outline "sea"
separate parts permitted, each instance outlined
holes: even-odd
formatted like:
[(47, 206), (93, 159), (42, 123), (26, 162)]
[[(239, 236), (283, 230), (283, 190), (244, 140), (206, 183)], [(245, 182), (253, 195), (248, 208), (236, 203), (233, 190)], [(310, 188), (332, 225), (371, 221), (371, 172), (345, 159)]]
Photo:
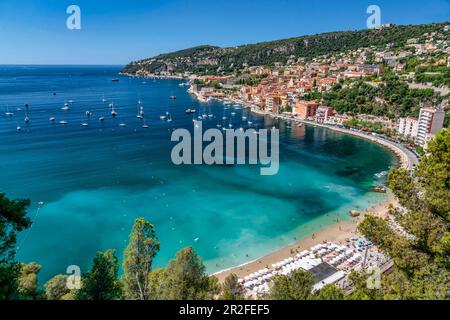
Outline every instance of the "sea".
[[(36, 262), (43, 266), (39, 277), (42, 282), (57, 274), (65, 274), (68, 266), (77, 265), (84, 272), (88, 271), (96, 252), (113, 248), (121, 261), (134, 220), (140, 216), (153, 223), (162, 247), (154, 262), (154, 268), (164, 267), (180, 249), (191, 245), (200, 256), (209, 274), (256, 259), (340, 220), (349, 219), (348, 210), (362, 210), (383, 200), (385, 195), (368, 192), (370, 187), (384, 183), (386, 171), (398, 164), (394, 155), (383, 147), (363, 139), (308, 125), (300, 127), (295, 124), (252, 113), (242, 106), (226, 105), (219, 101), (202, 103), (188, 93), (183, 80), (147, 79), (119, 75), (122, 66), (9, 66), (0, 66), (0, 190), (10, 198), (27, 198), (33, 202), (27, 211), (33, 226), (19, 234), (16, 259), (23, 262)], [(280, 167), (277, 175), (261, 176), (259, 165), (175, 165), (171, 160), (171, 150), (176, 143), (171, 141), (172, 131), (182, 128), (193, 131), (193, 118), (201, 114), (209, 115), (202, 122), (204, 129), (230, 125), (234, 128), (270, 129), (274, 126), (280, 130)], [(144, 107), (144, 121), (137, 118), (140, 106)], [(186, 114), (185, 109), (197, 109), (196, 115)], [(111, 114), (111, 103), (117, 115), (114, 119)], [(170, 116), (170, 122), (159, 117)], [(62, 110), (65, 105), (71, 110)]]

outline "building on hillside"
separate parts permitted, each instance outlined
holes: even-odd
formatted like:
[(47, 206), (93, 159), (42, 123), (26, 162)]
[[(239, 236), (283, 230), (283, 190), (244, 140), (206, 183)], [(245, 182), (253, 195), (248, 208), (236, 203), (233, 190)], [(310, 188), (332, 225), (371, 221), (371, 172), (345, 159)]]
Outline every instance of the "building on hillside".
[(319, 103), (316, 101), (307, 101), (301, 100), (296, 103), (293, 113), (297, 115), (301, 118), (303, 119), (307, 119), (311, 117), (315, 117), (318, 106), (319, 108)]
[(406, 137), (417, 138), (418, 133), (418, 129), (419, 123), (418, 119), (408, 117), (406, 118), (400, 118), (399, 121), (397, 131), (399, 134)]
[(333, 115), (334, 113), (334, 109), (331, 107), (321, 106), (317, 108), (316, 112), (315, 119), (317, 123), (325, 123), (328, 121), (329, 117)]
[(336, 114), (333, 115), (328, 117), (327, 122), (329, 124), (342, 126), (345, 123), (343, 122), (349, 121), (353, 119), (353, 117), (345, 114), (342, 115), (334, 113)]
[(270, 94), (265, 98), (266, 103), (265, 103), (267, 111), (277, 113), (281, 112), (280, 111), (280, 107), (282, 103), (280, 96), (275, 94)]
[(443, 128), (445, 113), (443, 110), (432, 108), (423, 108), (420, 110), (420, 114), (418, 122), (418, 126), (417, 143), (421, 146), (425, 148), (429, 140), (431, 140), (437, 132), (438, 132)]

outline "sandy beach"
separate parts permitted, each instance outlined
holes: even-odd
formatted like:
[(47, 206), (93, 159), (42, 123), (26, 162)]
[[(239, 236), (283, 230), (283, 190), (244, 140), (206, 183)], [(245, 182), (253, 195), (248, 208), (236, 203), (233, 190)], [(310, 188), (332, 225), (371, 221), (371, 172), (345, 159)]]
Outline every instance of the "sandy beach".
[(303, 238), (288, 246), (282, 248), (256, 260), (239, 266), (224, 270), (214, 274), (222, 282), (229, 274), (233, 273), (241, 278), (266, 267), (269, 267), (273, 264), (295, 255), (296, 253), (304, 250), (308, 250), (315, 245), (321, 243), (329, 241), (338, 244), (345, 244), (346, 240), (357, 234), (357, 226), (364, 217), (364, 215), (370, 213), (385, 218), (389, 210), (390, 205), (396, 206), (397, 201), (393, 195), (389, 194), (386, 200), (366, 209), (364, 212), (361, 212), (361, 216), (350, 220), (343, 221), (324, 228), (307, 237)]

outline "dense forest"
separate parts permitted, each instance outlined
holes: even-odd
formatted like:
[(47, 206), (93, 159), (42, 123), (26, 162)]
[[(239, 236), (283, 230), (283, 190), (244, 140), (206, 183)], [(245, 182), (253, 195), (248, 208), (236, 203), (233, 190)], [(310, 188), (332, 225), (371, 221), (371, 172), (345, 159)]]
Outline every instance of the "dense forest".
[(392, 43), (394, 48), (403, 46), (408, 39), (418, 37), (428, 32), (438, 31), (447, 23), (433, 23), (435, 24), (400, 26), (393, 26), (388, 28), (353, 31), (333, 32), (260, 43), (229, 48), (221, 48), (213, 46), (200, 46), (171, 53), (159, 55), (155, 57), (133, 62), (124, 67), (123, 73), (134, 74), (141, 69), (151, 73), (156, 73), (164, 71), (170, 71), (175, 73), (188, 71), (197, 74), (228, 74), (237, 72), (246, 66), (273, 65), (278, 62), (283, 64), (299, 58), (313, 58), (318, 56), (343, 52), (369, 46), (384, 46)]

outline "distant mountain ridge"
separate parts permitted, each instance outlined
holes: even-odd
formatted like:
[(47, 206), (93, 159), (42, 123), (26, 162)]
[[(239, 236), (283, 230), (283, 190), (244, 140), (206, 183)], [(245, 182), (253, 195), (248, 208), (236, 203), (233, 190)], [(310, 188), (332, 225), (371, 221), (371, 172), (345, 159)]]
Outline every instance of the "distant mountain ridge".
[(369, 46), (384, 46), (392, 42), (394, 48), (404, 45), (408, 39), (419, 37), (426, 33), (434, 32), (449, 24), (448, 22), (430, 24), (401, 26), (395, 25), (386, 28), (331, 32), (260, 43), (227, 48), (205, 45), (159, 55), (154, 57), (129, 63), (124, 69), (123, 73), (134, 75), (159, 74), (171, 74), (189, 72), (197, 74), (231, 74), (247, 66), (273, 65), (278, 62), (282, 64), (295, 61), (299, 58), (312, 58), (323, 55), (343, 52)]

